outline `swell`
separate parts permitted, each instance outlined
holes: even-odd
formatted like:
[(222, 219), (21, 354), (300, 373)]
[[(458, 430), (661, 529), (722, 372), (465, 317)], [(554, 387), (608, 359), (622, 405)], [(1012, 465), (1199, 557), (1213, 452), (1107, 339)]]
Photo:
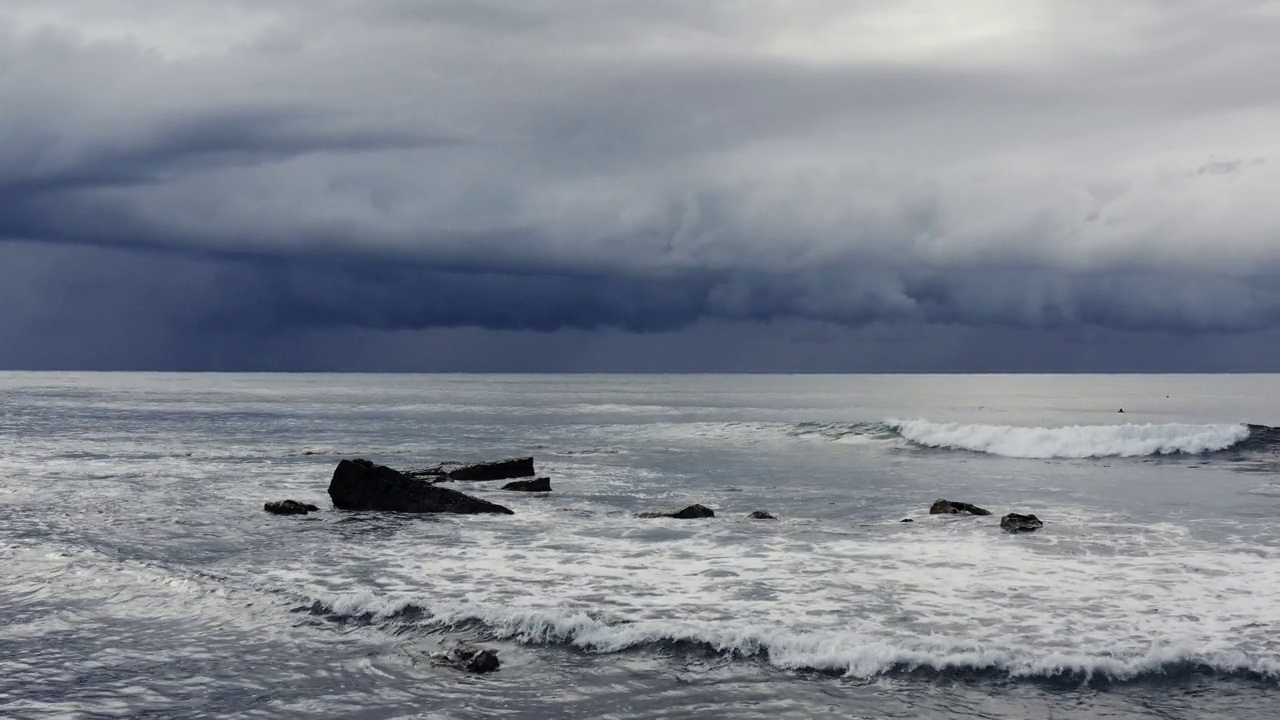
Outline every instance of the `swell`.
[(564, 615), (532, 611), (484, 611), (459, 607), (433, 609), (410, 602), (396, 603), (366, 597), (341, 599), (329, 604), (318, 600), (292, 609), (331, 623), (379, 626), (394, 634), (461, 632), (492, 640), (512, 641), (529, 646), (561, 647), (602, 655), (636, 652), (762, 662), (780, 670), (864, 679), (886, 676), (907, 676), (1005, 680), (1096, 685), (1180, 683), (1193, 678), (1227, 678), (1267, 684), (1280, 682), (1280, 660), (1235, 652), (1209, 652), (1179, 648), (1153, 649), (1144, 654), (1127, 656), (1085, 649), (1021, 650), (944, 643), (933, 637), (887, 639), (826, 631), (803, 632), (784, 629), (727, 629), (707, 623), (671, 620), (609, 621), (583, 613)]
[(804, 423), (794, 427), (789, 434), (800, 437), (815, 437), (836, 442), (903, 442), (918, 449), (974, 452), (1016, 458), (1082, 458), (1172, 456), (1204, 456), (1222, 453), (1263, 454), (1280, 452), (1280, 428), (1250, 424), (1193, 425), (1189, 424), (1131, 424), (1048, 427), (947, 423), (924, 420), (894, 420), (886, 422), (862, 423)]

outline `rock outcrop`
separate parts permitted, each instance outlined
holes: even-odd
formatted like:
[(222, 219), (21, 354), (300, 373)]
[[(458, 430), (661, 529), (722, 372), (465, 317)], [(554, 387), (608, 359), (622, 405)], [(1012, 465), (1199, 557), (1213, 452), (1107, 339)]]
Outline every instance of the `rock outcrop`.
[(535, 476), (534, 457), (525, 457), (478, 463), (459, 463), (455, 462), (443, 463), (433, 467), (407, 471), (403, 474), (416, 478), (431, 478), (437, 480), (472, 481), (488, 481), (529, 477)]
[(509, 491), (534, 492), (550, 492), (552, 489), (548, 476), (531, 480), (523, 480), (511, 482), (504, 485), (501, 489)]
[(288, 499), (280, 501), (271, 501), (264, 503), (264, 510), (267, 512), (280, 515), (301, 515), (320, 510), (317, 506)]
[(974, 515), (984, 516), (991, 515), (990, 511), (968, 503), (950, 501), (943, 499), (939, 499), (932, 504), (929, 510), (929, 514), (951, 514), (968, 513)]
[(714, 511), (700, 504), (694, 504), (678, 511), (669, 513), (657, 512), (650, 512), (640, 513), (638, 517), (647, 518), (662, 518), (691, 519), (710, 518), (715, 516)]
[(328, 490), (335, 506), (347, 510), (376, 510), (414, 513), (513, 514), (510, 509), (454, 490), (437, 486), (423, 479), (410, 477), (395, 470), (364, 459), (343, 460), (338, 464)]
[(747, 518), (761, 520), (775, 520), (778, 518), (767, 512), (760, 509), (749, 514)]
[(1032, 514), (1025, 515), (1013, 513), (1009, 513), (1001, 518), (1000, 526), (1007, 532), (1014, 533), (1029, 532), (1037, 530), (1043, 527), (1043, 522)]

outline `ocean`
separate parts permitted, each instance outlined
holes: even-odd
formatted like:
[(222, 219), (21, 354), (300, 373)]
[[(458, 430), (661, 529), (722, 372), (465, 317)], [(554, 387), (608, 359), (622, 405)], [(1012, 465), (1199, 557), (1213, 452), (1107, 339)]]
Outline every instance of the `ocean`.
[[(861, 375), (367, 375), (0, 373), (0, 717), (67, 718), (1275, 718), (1280, 709), (1280, 378), (1272, 375)], [(500, 482), (450, 486), (511, 508), (515, 515), (410, 515), (335, 510), (325, 492), (338, 460), (360, 456), (396, 468), (530, 455), (554, 488), (548, 495), (504, 492)], [(503, 667), (481, 677), (438, 665), (430, 658), (457, 642), (497, 649)], [(287, 498), (317, 504), (318, 513), (287, 518), (263, 512), (263, 502)], [(1033, 513), (1045, 522), (1036, 533), (1002, 533), (998, 520), (1006, 512)], [(713, 508), (717, 516), (694, 521), (636, 516), (697, 503)], [(927, 514), (939, 497), (983, 506), (991, 517)], [(756, 509), (773, 513), (775, 521), (747, 518)]]

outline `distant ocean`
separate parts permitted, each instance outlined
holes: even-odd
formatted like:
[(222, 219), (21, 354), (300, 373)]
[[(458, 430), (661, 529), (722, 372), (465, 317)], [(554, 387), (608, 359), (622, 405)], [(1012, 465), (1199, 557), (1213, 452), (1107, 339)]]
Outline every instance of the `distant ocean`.
[[(0, 373), (0, 718), (1056, 718), (1275, 718), (1280, 712), (1280, 382), (1280, 376), (285, 375)], [(529, 455), (554, 486), (551, 494), (504, 493), (498, 483), (455, 483), (452, 487), (507, 506), (512, 516), (416, 516), (334, 510), (325, 491), (339, 459), (361, 456), (396, 468)], [(502, 669), (481, 677), (436, 665), (429, 656), (457, 641), (498, 649)], [(715, 509), (711, 520), (642, 519), (637, 512), (678, 509), (694, 502)], [(301, 518), (267, 515), (262, 502), (286, 498), (317, 504), (321, 511)], [(1035, 513), (1046, 525), (1034, 533), (1004, 534), (998, 520), (1006, 512)], [(991, 509), (990, 517), (928, 515), (939, 497)], [(777, 521), (747, 519), (754, 509), (771, 512)]]

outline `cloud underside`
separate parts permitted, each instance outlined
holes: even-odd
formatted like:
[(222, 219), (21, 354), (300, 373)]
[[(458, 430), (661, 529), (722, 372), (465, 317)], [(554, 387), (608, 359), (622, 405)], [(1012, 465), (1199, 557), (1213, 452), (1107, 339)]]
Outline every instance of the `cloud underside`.
[(925, 0), (884, 7), (810, 0), (782, 12), (768, 5), (599, 5), (547, 0), (520, 4), (422, 2), (213, 4), (190, 0), (143, 13), (128, 3), (83, 3), (15, 3), (0, 16), (0, 95), (0, 279), (6, 299), (0, 333), (28, 340), (24, 364), (56, 363), (60, 348), (112, 347), (110, 362), (186, 363), (182, 352), (270, 343), (269, 338), (405, 337), (446, 331), (456, 342), (480, 332), (615, 339), (633, 334), (660, 355), (661, 337), (738, 335), (804, 346), (881, 343), (898, 331), (948, 348), (929, 369), (982, 365), (979, 338), (1025, 337), (1027, 346), (1159, 336), (1188, 359), (1197, 336), (1261, 343), (1280, 327), (1280, 215), (1274, 206), (1280, 109), (1280, 63), (1280, 15), (1266, 2), (1230, 2), (1207, 18), (1190, 4), (1141, 2), (1102, 18), (1045, 3), (975, 3), (944, 24)]

